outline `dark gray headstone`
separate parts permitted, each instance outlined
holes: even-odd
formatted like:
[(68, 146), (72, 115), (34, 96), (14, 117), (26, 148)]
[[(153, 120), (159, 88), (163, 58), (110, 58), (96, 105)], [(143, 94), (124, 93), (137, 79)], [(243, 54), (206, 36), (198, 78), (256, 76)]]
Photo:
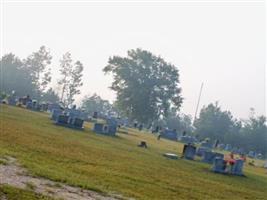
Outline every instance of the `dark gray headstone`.
[(93, 131), (97, 133), (102, 133), (103, 132), (104, 124), (102, 123), (94, 123)]
[(222, 159), (224, 158), (218, 157), (217, 156), (214, 160), (213, 166), (212, 169), (214, 172), (225, 173), (226, 167), (226, 162)]
[(197, 156), (203, 157), (201, 156), (204, 156), (204, 153), (207, 152), (211, 152), (211, 149), (209, 148), (203, 147), (199, 147), (197, 150), (197, 154), (196, 152)]
[(184, 158), (191, 160), (193, 160), (196, 153), (196, 147), (192, 145), (184, 145), (183, 154)]
[(68, 121), (69, 117), (65, 115), (60, 114), (57, 118), (56, 123), (58, 124), (67, 125), (68, 123)]
[(55, 121), (57, 120), (58, 116), (62, 114), (62, 110), (60, 109), (53, 109), (51, 115), (51, 119)]

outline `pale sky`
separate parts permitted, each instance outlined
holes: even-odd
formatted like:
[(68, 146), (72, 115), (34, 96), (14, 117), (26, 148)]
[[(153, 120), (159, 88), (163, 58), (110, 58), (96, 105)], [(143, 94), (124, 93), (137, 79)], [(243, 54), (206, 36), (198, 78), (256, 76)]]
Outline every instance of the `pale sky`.
[(84, 70), (82, 94), (76, 99), (80, 100), (84, 95), (96, 93), (105, 99), (113, 101), (116, 95), (109, 88), (113, 77), (103, 75), (102, 69), (107, 63), (109, 56), (115, 55), (126, 56), (127, 50), (138, 48), (148, 50), (157, 55), (161, 55), (167, 62), (171, 62), (179, 69), (182, 92), (184, 99), (181, 112), (194, 115), (201, 82), (205, 82), (199, 107), (218, 100), (223, 109), (230, 110), (235, 117), (247, 119), (250, 107), (254, 107), (257, 114), (265, 114), (266, 110), (265, 34), (265, 10), (263, 1), (233, 1), (212, 3), (200, 1), (192, 1), (188, 3), (169, 1), (164, 3), (159, 1), (134, 2), (122, 3), (118, 1), (111, 3), (104, 2), (100, 3), (84, 1), (75, 2), (59, 1), (55, 3), (51, 1), (34, 3), (30, 1), (22, 3), (18, 1), (2, 1), (1, 18), (2, 54), (12, 52), (21, 58), (25, 58), (34, 51), (38, 50), (41, 45), (48, 47), (53, 55), (53, 84), (59, 79), (59, 60), (66, 51), (70, 51), (74, 60), (80, 60), (84, 65)]

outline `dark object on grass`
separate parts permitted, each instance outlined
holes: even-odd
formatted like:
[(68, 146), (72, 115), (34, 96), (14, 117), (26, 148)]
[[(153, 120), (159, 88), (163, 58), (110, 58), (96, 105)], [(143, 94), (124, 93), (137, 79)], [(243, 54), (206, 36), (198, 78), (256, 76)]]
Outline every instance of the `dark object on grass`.
[(147, 145), (145, 141), (141, 141), (139, 145), (138, 146), (143, 148), (147, 148)]
[(159, 133), (157, 137), (157, 140), (160, 140), (161, 138), (161, 133)]

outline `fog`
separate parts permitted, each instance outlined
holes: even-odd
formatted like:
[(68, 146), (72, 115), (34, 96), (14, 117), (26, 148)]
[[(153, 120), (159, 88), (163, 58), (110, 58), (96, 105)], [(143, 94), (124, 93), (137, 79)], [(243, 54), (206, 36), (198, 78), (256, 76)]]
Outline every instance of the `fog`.
[(106, 66), (109, 57), (115, 55), (126, 56), (127, 50), (138, 48), (148, 50), (157, 55), (161, 55), (165, 60), (173, 64), (179, 69), (183, 100), (182, 112), (194, 115), (201, 83), (205, 82), (199, 107), (218, 100), (223, 109), (229, 109), (235, 117), (247, 118), (250, 107), (254, 107), (257, 114), (265, 114), (266, 106), (265, 36), (265, 13), (263, 1), (250, 2), (204, 3), (175, 3), (171, 2), (167, 3), (135, 3), (131, 2), (125, 3), (116, 2), (112, 3), (64, 2), (42, 2), (34, 3), (29, 1), (21, 3), (14, 1), (4, 1), (1, 15), (2, 55), (11, 52), (23, 59), (43, 45), (49, 48), (53, 57), (52, 69), (54, 74), (52, 82), (54, 86), (59, 77), (59, 60), (65, 51), (70, 51), (74, 60), (81, 60), (85, 67), (83, 80), (84, 84), (81, 89), (82, 93), (77, 100), (78, 103), (84, 95), (96, 93), (102, 97), (111, 101), (115, 100), (115, 94), (109, 88), (113, 77), (103, 75), (102, 69)]

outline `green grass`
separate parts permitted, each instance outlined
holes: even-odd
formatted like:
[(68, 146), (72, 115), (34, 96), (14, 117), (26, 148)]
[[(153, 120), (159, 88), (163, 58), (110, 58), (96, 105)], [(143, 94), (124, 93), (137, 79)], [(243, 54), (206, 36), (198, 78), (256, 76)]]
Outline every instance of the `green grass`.
[(4, 197), (8, 200), (54, 200), (53, 198), (49, 197), (39, 194), (35, 193), (31, 191), (25, 190), (20, 189), (5, 185), (1, 185), (0, 188), (0, 199), (4, 199)]
[[(170, 160), (161, 155), (166, 152), (172, 152), (180, 154), (182, 150), (182, 144), (166, 140), (157, 141), (156, 137), (148, 133), (142, 133), (129, 128), (128, 134), (120, 133), (116, 137), (112, 137), (95, 134), (90, 130), (91, 124), (85, 124), (85, 131), (70, 129), (54, 125), (49, 119), (47, 114), (29, 111), (22, 108), (13, 107), (5, 105), (0, 105), (0, 128), (1, 132), (0, 137), (0, 156), (8, 155), (16, 157), (20, 163), (30, 171), (33, 175), (45, 177), (60, 182), (93, 190), (104, 193), (114, 192), (125, 196), (148, 200), (197, 199), (267, 199), (267, 174), (265, 169), (246, 165), (244, 172), (247, 177), (240, 177), (217, 174), (210, 172), (210, 165), (195, 161), (181, 160)], [(145, 140), (150, 148), (144, 149), (136, 146), (141, 140)]]

